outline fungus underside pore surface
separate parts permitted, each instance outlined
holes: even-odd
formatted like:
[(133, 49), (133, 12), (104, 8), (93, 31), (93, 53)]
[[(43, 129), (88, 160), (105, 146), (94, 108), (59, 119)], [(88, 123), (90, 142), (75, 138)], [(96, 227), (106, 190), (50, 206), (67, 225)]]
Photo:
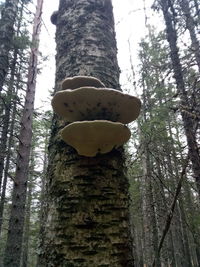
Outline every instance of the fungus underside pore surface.
[(61, 132), (61, 136), (63, 140), (77, 150), (78, 154), (85, 156), (92, 157), (96, 156), (96, 154), (100, 153), (102, 154), (110, 152), (114, 147), (118, 147), (122, 145), (129, 140), (131, 133), (127, 126), (120, 123), (116, 123), (108, 121), (102, 120), (96, 120), (94, 121), (88, 121), (76, 122), (72, 123), (64, 128)]

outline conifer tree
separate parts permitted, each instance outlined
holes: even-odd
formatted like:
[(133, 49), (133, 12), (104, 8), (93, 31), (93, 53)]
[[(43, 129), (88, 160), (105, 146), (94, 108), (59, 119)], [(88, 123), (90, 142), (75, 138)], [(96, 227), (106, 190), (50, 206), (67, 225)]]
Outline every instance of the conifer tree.
[(34, 107), (35, 90), (36, 84), (37, 69), (39, 42), (39, 37), (41, 26), (41, 16), (42, 12), (43, 0), (37, 0), (37, 6), (34, 21), (32, 39), (32, 43), (29, 66), (28, 73), (27, 89), (21, 124), (19, 139), (18, 157), (17, 158), (15, 179), (12, 196), (12, 202), (7, 241), (5, 253), (4, 258), (4, 266), (14, 266), (18, 267), (20, 264), (23, 231), (25, 214), (25, 209), (27, 186), (28, 172), (30, 152), (31, 147), (32, 133), (32, 123)]
[(17, 16), (18, 4), (19, 0), (6, 0), (2, 12), (1, 10), (0, 29), (0, 91), (1, 93), (2, 89), (8, 71), (9, 65), (9, 53), (13, 46), (14, 28), (14, 24)]
[(178, 92), (180, 94), (181, 102), (181, 113), (183, 121), (189, 152), (191, 162), (197, 189), (200, 198), (200, 158), (198, 146), (196, 136), (195, 127), (196, 123), (193, 117), (188, 110), (190, 110), (190, 105), (185, 85), (183, 74), (182, 67), (179, 54), (179, 50), (177, 44), (177, 34), (174, 22), (176, 20), (173, 16), (173, 6), (170, 0), (161, 0), (160, 3), (165, 21), (166, 27), (166, 33), (170, 48), (171, 59)]

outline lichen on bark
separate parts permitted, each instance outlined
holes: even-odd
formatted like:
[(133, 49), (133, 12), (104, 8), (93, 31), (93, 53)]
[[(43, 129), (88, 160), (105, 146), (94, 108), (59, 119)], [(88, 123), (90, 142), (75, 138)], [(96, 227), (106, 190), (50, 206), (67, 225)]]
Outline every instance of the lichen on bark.
[[(46, 219), (40, 255), (40, 266), (79, 266), (83, 267), (96, 266), (134, 266), (132, 254), (129, 218), (129, 207), (128, 180), (125, 174), (123, 148), (113, 150), (109, 153), (91, 158), (79, 156), (73, 148), (65, 144), (60, 138), (59, 131), (66, 124), (55, 115), (52, 124), (52, 133), (49, 148), (49, 161), (48, 174)], [(64, 78), (79, 75), (86, 75), (93, 76), (99, 79), (108, 87), (119, 89), (119, 69), (117, 61), (117, 51), (111, 0), (61, 0), (58, 12), (56, 38), (57, 45), (56, 66), (56, 91), (61, 89), (61, 82)]]

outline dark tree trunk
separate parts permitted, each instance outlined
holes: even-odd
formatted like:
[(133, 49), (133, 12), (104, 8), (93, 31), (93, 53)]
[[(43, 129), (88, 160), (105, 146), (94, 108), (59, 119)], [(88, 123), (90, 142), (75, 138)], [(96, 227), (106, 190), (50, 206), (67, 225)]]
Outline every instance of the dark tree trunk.
[[(8, 173), (10, 164), (11, 152), (7, 153), (7, 156), (5, 161), (4, 176), (1, 193), (0, 206), (0, 233), (1, 235), (3, 220), (4, 206), (5, 202), (6, 190), (8, 177)], [(12, 115), (13, 114), (11, 123), (9, 131), (9, 137), (7, 149), (9, 152), (11, 148), (13, 143), (13, 136), (15, 123), (16, 111), (16, 103), (15, 101), (14, 106), (12, 111)], [(17, 92), (16, 93), (17, 95)]]
[(38, 0), (36, 12), (34, 22), (32, 39), (33, 47), (31, 48), (31, 52), (28, 73), (28, 78), (26, 95), (25, 104), (22, 117), (20, 133), (19, 138), (20, 141), (18, 150), (17, 165), (14, 185), (12, 199), (11, 214), (9, 222), (8, 236), (7, 241), (4, 259), (4, 266), (19, 267), (21, 254), (22, 244), (23, 228), (24, 224), (25, 208), (26, 198), (28, 169), (31, 144), (32, 136), (32, 120), (34, 105), (35, 92), (37, 69), (38, 53), (39, 41), (39, 37), (41, 22), (41, 14), (42, 10), (43, 0)]
[[(9, 151), (7, 147), (7, 143), (9, 127), (9, 123), (13, 124), (12, 120), (10, 123), (10, 114), (13, 108), (14, 111), (14, 105), (16, 110), (16, 102), (15, 97), (17, 94), (14, 90), (14, 83), (15, 79), (16, 71), (17, 60), (19, 52), (17, 48), (15, 48), (13, 52), (13, 57), (12, 61), (10, 65), (10, 78), (8, 84), (8, 89), (6, 93), (6, 100), (4, 106), (4, 111), (2, 131), (0, 142), (0, 189), (1, 187), (2, 182), (4, 167), (4, 161), (6, 156), (6, 152)], [(20, 29), (22, 20), (23, 10), (24, 5), (22, 3), (22, 7), (20, 13), (20, 18), (19, 18), (17, 27), (16, 32), (16, 36), (18, 37), (20, 33)]]
[(200, 5), (198, 0), (193, 0), (196, 13), (197, 19), (200, 20)]
[(193, 119), (189, 113), (188, 115), (187, 108), (189, 107), (189, 103), (187, 93), (185, 87), (183, 76), (182, 69), (180, 61), (178, 48), (177, 45), (177, 36), (176, 29), (173, 27), (172, 20), (173, 19), (169, 11), (169, 0), (161, 0), (161, 5), (165, 21), (167, 37), (169, 44), (171, 52), (171, 58), (174, 72), (174, 76), (176, 81), (178, 92), (180, 93), (181, 101), (181, 113), (186, 136), (188, 145), (189, 153), (190, 158), (198, 192), (200, 198), (200, 157), (198, 149), (198, 146), (195, 134), (195, 123)]
[(7, 150), (7, 143), (9, 127), (10, 119), (10, 114), (12, 110), (13, 102), (13, 96), (14, 92), (13, 88), (14, 88), (15, 69), (17, 61), (17, 49), (14, 53), (14, 56), (11, 68), (11, 76), (9, 84), (7, 93), (7, 97), (6, 97), (8, 100), (5, 104), (3, 122), (2, 133), (0, 143), (0, 188), (1, 190), (2, 180), (3, 179), (4, 163), (5, 159)]
[(195, 22), (192, 16), (190, 9), (188, 0), (180, 0), (180, 5), (184, 14), (186, 23), (186, 28), (188, 29), (190, 36), (192, 44), (192, 48), (194, 52), (195, 57), (199, 71), (200, 73), (200, 44), (197, 38), (197, 36), (195, 30)]
[[(60, 140), (58, 132), (63, 127), (63, 123), (56, 115), (53, 120), (52, 133), (50, 142), (48, 176), (48, 207), (46, 217), (45, 232), (43, 236), (40, 260), (40, 266), (79, 266), (83, 267), (96, 266), (134, 266), (130, 236), (128, 181), (124, 173), (123, 149), (115, 149), (109, 153), (91, 158), (79, 156), (73, 149)], [(56, 90), (60, 90), (60, 83), (66, 76), (85, 75), (90, 75), (100, 79), (108, 87), (119, 89), (119, 70), (117, 60), (117, 52), (111, 0), (73, 0), (60, 0), (60, 4), (57, 19), (57, 25), (56, 40), (57, 44), (56, 69)]]
[(18, 6), (18, 0), (6, 0), (5, 5), (5, 6), (2, 12), (2, 16), (0, 22), (0, 92), (1, 92), (3, 85), (5, 81), (5, 78), (7, 74), (9, 66), (9, 51), (12, 49), (13, 45), (14, 29), (14, 25), (16, 18)]
[[(21, 263), (21, 267), (27, 267), (28, 265), (28, 256), (29, 248), (30, 230), (30, 219), (31, 209), (32, 195), (33, 187), (31, 178), (29, 180), (29, 182), (28, 191), (26, 205), (26, 210), (25, 221), (23, 237), (23, 245), (22, 254)], [(31, 166), (32, 167), (31, 170), (33, 173), (33, 168), (35, 167)], [(31, 175), (32, 175), (29, 171), (29, 177), (31, 177)]]

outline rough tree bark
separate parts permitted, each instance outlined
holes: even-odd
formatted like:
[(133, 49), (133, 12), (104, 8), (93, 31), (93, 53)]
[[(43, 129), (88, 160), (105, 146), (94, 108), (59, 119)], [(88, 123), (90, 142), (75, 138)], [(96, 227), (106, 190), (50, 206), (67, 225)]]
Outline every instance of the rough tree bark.
[(144, 249), (145, 255), (144, 262), (146, 266), (151, 266), (154, 256), (156, 259), (156, 266), (159, 267), (161, 266), (159, 254), (158, 256), (158, 233), (155, 212), (155, 208), (152, 184), (151, 177), (152, 179), (148, 147), (144, 141), (144, 146), (146, 145), (146, 148), (144, 149), (144, 153), (142, 161), (143, 161), (144, 174), (143, 181), (143, 192), (143, 212), (144, 230), (144, 234), (145, 238), (144, 242), (145, 246)]
[(5, 78), (7, 74), (9, 66), (9, 52), (12, 48), (14, 33), (14, 25), (17, 13), (18, 7), (18, 0), (6, 0), (5, 2), (5, 6), (2, 12), (2, 16), (0, 22), (0, 93), (2, 90), (2, 88), (5, 81)]
[(39, 37), (41, 25), (41, 17), (43, 2), (43, 0), (38, 0), (37, 5), (33, 28), (32, 41), (33, 45), (31, 49), (30, 59), (28, 71), (28, 75), (27, 88), (24, 108), (22, 117), (21, 126), (19, 137), (20, 143), (19, 141), (18, 155), (16, 165), (16, 169), (15, 180), (12, 197), (11, 213), (9, 223), (8, 235), (4, 259), (4, 266), (16, 267), (20, 266), (20, 260), (22, 245), (23, 227), (24, 225), (25, 209), (28, 173), (29, 160), (31, 144), (32, 136), (32, 121), (34, 106), (35, 90), (36, 84), (37, 68), (39, 41)]
[(179, 52), (177, 44), (177, 35), (176, 30), (173, 25), (172, 20), (173, 19), (170, 13), (170, 5), (168, 0), (160, 0), (162, 10), (165, 21), (167, 38), (169, 43), (171, 54), (171, 59), (174, 72), (174, 76), (175, 78), (178, 91), (180, 93), (181, 103), (181, 114), (183, 121), (184, 128), (187, 140), (189, 154), (192, 165), (193, 172), (196, 183), (198, 193), (200, 198), (200, 157), (195, 132), (194, 121), (190, 114), (189, 115), (187, 111), (189, 104), (187, 93), (185, 87), (183, 76), (182, 68), (179, 56)]
[(29, 176), (28, 186), (28, 190), (26, 204), (25, 218), (23, 236), (23, 244), (21, 260), (21, 267), (27, 267), (28, 265), (29, 248), (30, 236), (30, 227), (31, 209), (32, 200), (33, 186), (33, 180), (34, 164), (34, 159), (31, 157), (35, 156), (34, 153), (34, 151), (32, 151), (31, 156)]
[(190, 36), (192, 44), (192, 48), (194, 52), (195, 57), (199, 71), (200, 73), (200, 44), (197, 37), (195, 29), (195, 22), (193, 18), (191, 13), (189, 4), (188, 0), (180, 0), (180, 5), (182, 9), (183, 13), (185, 17), (186, 24), (186, 28), (188, 29)]
[[(46, 212), (45, 232), (43, 236), (39, 266), (79, 266), (83, 267), (104, 266), (134, 266), (132, 254), (129, 219), (129, 209), (128, 180), (124, 173), (124, 160), (122, 148), (113, 150), (109, 153), (91, 158), (79, 156), (73, 149), (60, 140), (58, 132), (63, 126), (63, 122), (55, 115), (52, 126), (52, 133), (49, 148), (48, 187), (48, 208)], [(90, 75), (100, 79), (108, 87), (119, 89), (119, 70), (117, 60), (117, 53), (111, 0), (60, 0), (57, 21), (56, 41), (57, 45), (56, 68), (56, 90), (60, 90), (60, 83), (66, 76), (85, 75)]]
[[(10, 115), (12, 108), (13, 105), (14, 107), (14, 95), (15, 97), (14, 88), (14, 84), (16, 72), (16, 68), (18, 55), (19, 52), (17, 47), (13, 44), (13, 56), (12, 60), (10, 64), (10, 77), (6, 94), (6, 100), (4, 104), (4, 111), (2, 131), (0, 142), (0, 189), (2, 183), (4, 167), (4, 161), (6, 156), (7, 144), (8, 135), (8, 131), (10, 120)], [(17, 22), (17, 27), (15, 35), (18, 37), (20, 33), (21, 24), (22, 22), (23, 8), (24, 6), (22, 2), (22, 7), (21, 9), (19, 18)], [(4, 61), (1, 61), (1, 55), (0, 58), (0, 68)], [(2, 47), (4, 47), (4, 44), (2, 44)], [(6, 49), (8, 48), (6, 45)]]
[(4, 162), (6, 157), (7, 149), (7, 144), (9, 129), (10, 119), (10, 115), (12, 111), (13, 101), (14, 95), (14, 83), (17, 60), (18, 52), (19, 51), (15, 50), (13, 60), (11, 66), (11, 75), (6, 96), (7, 100), (8, 99), (5, 104), (4, 111), (3, 123), (1, 136), (0, 141), (0, 191), (1, 193), (1, 188), (3, 176), (4, 168)]
[[(2, 184), (2, 187), (0, 201), (0, 236), (1, 234), (3, 221), (4, 207), (5, 202), (6, 198), (6, 191), (7, 187), (8, 175), (11, 158), (11, 153), (8, 153), (5, 160), (4, 177)], [(9, 131), (9, 136), (7, 148), (7, 151), (11, 151), (11, 149), (13, 146), (13, 136), (15, 123), (16, 115), (16, 107), (17, 103), (15, 101), (14, 104), (12, 111), (12, 119)], [(17, 95), (18, 90), (17, 88), (16, 93)], [(17, 86), (18, 88), (18, 85)]]

